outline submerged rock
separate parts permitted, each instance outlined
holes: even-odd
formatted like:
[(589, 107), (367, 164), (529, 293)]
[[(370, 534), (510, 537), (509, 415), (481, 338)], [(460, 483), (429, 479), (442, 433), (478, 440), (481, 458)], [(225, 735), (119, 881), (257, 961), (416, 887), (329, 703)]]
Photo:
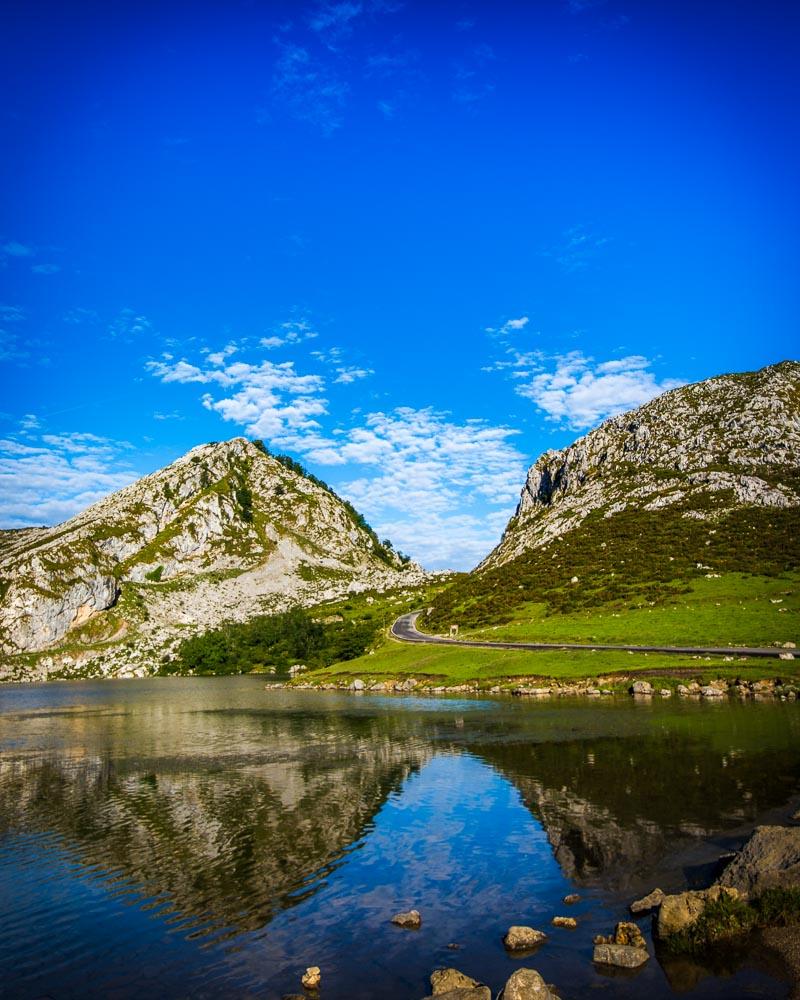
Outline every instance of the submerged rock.
[(593, 955), (593, 962), (600, 964), (632, 969), (640, 967), (648, 961), (649, 955), (646, 950), (628, 945), (604, 943), (595, 945)]
[(647, 912), (659, 906), (662, 902), (665, 896), (664, 892), (660, 888), (656, 888), (645, 896), (632, 902), (629, 907), (630, 912), (634, 914)]
[(554, 993), (550, 990), (540, 974), (534, 969), (521, 968), (515, 971), (507, 981), (497, 1000), (556, 1000)]
[(769, 888), (777, 886), (783, 888), (800, 887), (800, 827), (758, 826), (742, 849), (727, 866), (717, 882), (718, 886), (731, 888), (745, 894), (756, 897)]
[(413, 910), (396, 913), (391, 919), (392, 923), (401, 927), (415, 929), (421, 926), (422, 920), (419, 911), (412, 909)]
[(527, 926), (514, 925), (509, 928), (503, 939), (503, 943), (508, 951), (529, 951), (539, 946), (547, 937), (546, 933)]
[[(490, 989), (485, 986), (478, 986), (471, 988), (467, 987), (450, 990), (445, 993), (435, 994), (436, 1000), (492, 1000), (492, 994)], [(433, 1000), (433, 997), (427, 997), (423, 1000)]]

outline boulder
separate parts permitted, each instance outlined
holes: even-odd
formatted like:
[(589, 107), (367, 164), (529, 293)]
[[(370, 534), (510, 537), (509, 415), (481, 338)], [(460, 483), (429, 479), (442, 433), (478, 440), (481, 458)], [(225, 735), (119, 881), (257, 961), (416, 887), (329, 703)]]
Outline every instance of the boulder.
[(556, 1000), (555, 996), (538, 972), (532, 969), (522, 968), (515, 971), (507, 981), (500, 995), (498, 1000)]
[(572, 893), (565, 896), (562, 901), (564, 904), (571, 905), (576, 903), (580, 901), (580, 895), (576, 893)]
[(627, 921), (621, 921), (616, 924), (613, 935), (607, 936), (598, 935), (594, 939), (595, 945), (605, 944), (627, 946), (646, 950), (646, 942), (638, 925), (633, 922)]
[(631, 913), (635, 914), (647, 912), (659, 906), (663, 900), (665, 895), (661, 888), (656, 888), (645, 896), (632, 902), (629, 907)]
[(726, 867), (717, 882), (718, 886), (731, 888), (752, 897), (758, 897), (765, 889), (777, 886), (784, 888), (800, 887), (800, 827), (758, 826), (742, 849)]
[(593, 955), (593, 961), (599, 964), (631, 969), (637, 968), (649, 961), (649, 956), (646, 950), (628, 945), (608, 944), (608, 943), (595, 945)]
[(366, 685), (362, 679), (354, 679), (350, 685), (350, 690), (356, 692), (360, 691), (364, 691)]
[(648, 696), (653, 694), (653, 687), (649, 682), (640, 680), (633, 683), (631, 690), (632, 695)]
[(454, 968), (436, 969), (430, 976), (430, 981), (433, 995), (437, 996), (456, 989), (473, 989), (481, 985), (474, 979)]
[(551, 924), (556, 927), (560, 927), (564, 928), (573, 929), (577, 927), (577, 921), (574, 917), (560, 916), (554, 916), (551, 921)]
[(724, 894), (738, 900), (740, 894), (737, 889), (720, 886), (714, 886), (706, 890), (695, 890), (673, 895), (665, 896), (659, 908), (654, 927), (655, 935), (662, 940), (687, 929), (700, 917), (709, 903), (717, 900)]
[(420, 912), (412, 908), (412, 910), (397, 913), (391, 918), (391, 922), (401, 927), (415, 929), (420, 927), (422, 922)]
[(719, 688), (711, 685), (700, 687), (700, 695), (705, 698), (720, 698), (724, 696), (724, 692)]
[(514, 925), (510, 927), (502, 941), (508, 951), (528, 951), (537, 947), (546, 939), (547, 935), (543, 932), (527, 926)]

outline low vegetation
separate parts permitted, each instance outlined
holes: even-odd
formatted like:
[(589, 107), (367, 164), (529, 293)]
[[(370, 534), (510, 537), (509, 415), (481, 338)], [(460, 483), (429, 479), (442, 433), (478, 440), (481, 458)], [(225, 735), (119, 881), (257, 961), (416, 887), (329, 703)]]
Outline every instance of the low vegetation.
[(708, 904), (700, 917), (684, 931), (669, 938), (665, 944), (665, 950), (672, 954), (688, 954), (700, 956), (717, 947), (745, 938), (756, 929), (800, 925), (800, 889), (776, 887), (767, 890), (751, 903), (723, 895), (717, 900)]

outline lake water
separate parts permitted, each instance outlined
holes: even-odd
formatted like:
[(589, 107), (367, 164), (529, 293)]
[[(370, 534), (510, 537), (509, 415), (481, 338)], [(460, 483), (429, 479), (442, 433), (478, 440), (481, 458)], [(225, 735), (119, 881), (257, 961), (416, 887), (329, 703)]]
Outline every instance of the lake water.
[[(519, 963), (538, 969), (565, 997), (665, 997), (681, 991), (697, 997), (783, 997), (789, 992), (779, 968), (755, 951), (712, 970), (687, 962), (660, 964), (654, 956), (639, 973), (613, 976), (591, 965), (592, 937), (625, 918), (628, 901), (658, 885), (667, 890), (708, 883), (719, 855), (741, 844), (755, 821), (785, 822), (800, 794), (800, 710), (796, 705), (566, 699), (536, 703), (500, 699), (412, 698), (268, 690), (259, 678), (246, 677), (6, 686), (0, 694), (0, 995), (17, 998), (274, 997), (300, 991), (299, 978), (308, 964), (323, 968), (322, 1000), (382, 997), (417, 1000), (429, 993), (428, 976), (434, 968), (450, 964), (498, 989)], [(551, 936), (536, 954), (521, 961), (506, 955), (500, 937), (515, 922), (542, 928)], [(424, 915), (420, 931), (402, 930), (388, 922), (394, 912), (413, 907)], [(555, 913), (578, 917), (577, 931), (549, 927)], [(581, 893), (578, 905), (560, 902), (570, 892)], [(638, 921), (649, 936), (649, 917)]]

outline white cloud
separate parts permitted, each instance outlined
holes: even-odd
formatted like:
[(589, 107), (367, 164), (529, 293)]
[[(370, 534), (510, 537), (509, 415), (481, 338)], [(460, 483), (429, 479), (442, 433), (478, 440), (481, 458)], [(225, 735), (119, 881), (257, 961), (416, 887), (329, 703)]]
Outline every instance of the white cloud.
[(206, 356), (210, 366), (200, 367), (183, 359), (176, 361), (170, 359), (147, 362), (146, 368), (164, 383), (195, 383), (218, 386), (233, 392), (221, 397), (208, 392), (201, 399), (207, 409), (219, 414), (224, 420), (244, 425), (247, 433), (257, 437), (264, 437), (282, 446), (288, 446), (301, 434), (317, 429), (319, 425), (314, 418), (327, 413), (327, 402), (320, 394), (324, 387), (324, 380), (319, 375), (301, 375), (295, 370), (293, 362), (248, 364), (244, 362), (224, 364), (224, 351)]
[(235, 344), (231, 343), (220, 351), (211, 353), (207, 352), (207, 360), (215, 366), (222, 365), (227, 358), (236, 352), (238, 348)]
[(60, 265), (47, 263), (33, 265), (31, 268), (32, 272), (41, 275), (51, 275), (59, 272), (61, 269)]
[[(130, 449), (130, 444), (86, 433), (65, 433), (44, 435), (36, 439), (29, 432), (24, 443), (12, 438), (0, 440), (0, 524), (7, 528), (56, 523), (69, 518), (110, 493), (125, 486), (138, 478), (125, 456)], [(26, 415), (21, 423), (33, 431), (32, 415)]]
[(305, 320), (285, 322), (279, 325), (273, 335), (263, 338), (259, 342), (261, 346), (271, 350), (282, 346), (298, 344), (308, 340), (317, 338), (318, 334)]
[(486, 332), (492, 335), (501, 336), (506, 336), (512, 333), (517, 332), (523, 329), (528, 325), (530, 321), (528, 316), (523, 316), (518, 318), (513, 318), (506, 321), (499, 327), (487, 327)]
[(336, 369), (337, 376), (334, 380), (335, 383), (349, 384), (353, 382), (370, 376), (374, 374), (374, 370), (352, 366), (347, 367), (340, 367)]
[(578, 350), (550, 359), (556, 363), (549, 370), (540, 370), (515, 389), (518, 394), (529, 399), (553, 421), (564, 423), (573, 429), (580, 430), (592, 426), (609, 417), (637, 407), (662, 393), (686, 383), (675, 379), (666, 379), (659, 382), (651, 369), (652, 361), (638, 354), (598, 363)]
[(332, 438), (296, 444), (312, 463), (334, 466), (364, 466), (369, 473), (340, 483), (336, 488), (398, 545), (433, 568), (473, 566), (495, 544), (519, 494), (525, 471), (525, 461), (509, 440), (517, 432), (507, 427), (496, 427), (477, 420), (455, 423), (444, 414), (428, 409), (419, 410), (403, 407), (388, 413), (367, 414), (362, 424)]

